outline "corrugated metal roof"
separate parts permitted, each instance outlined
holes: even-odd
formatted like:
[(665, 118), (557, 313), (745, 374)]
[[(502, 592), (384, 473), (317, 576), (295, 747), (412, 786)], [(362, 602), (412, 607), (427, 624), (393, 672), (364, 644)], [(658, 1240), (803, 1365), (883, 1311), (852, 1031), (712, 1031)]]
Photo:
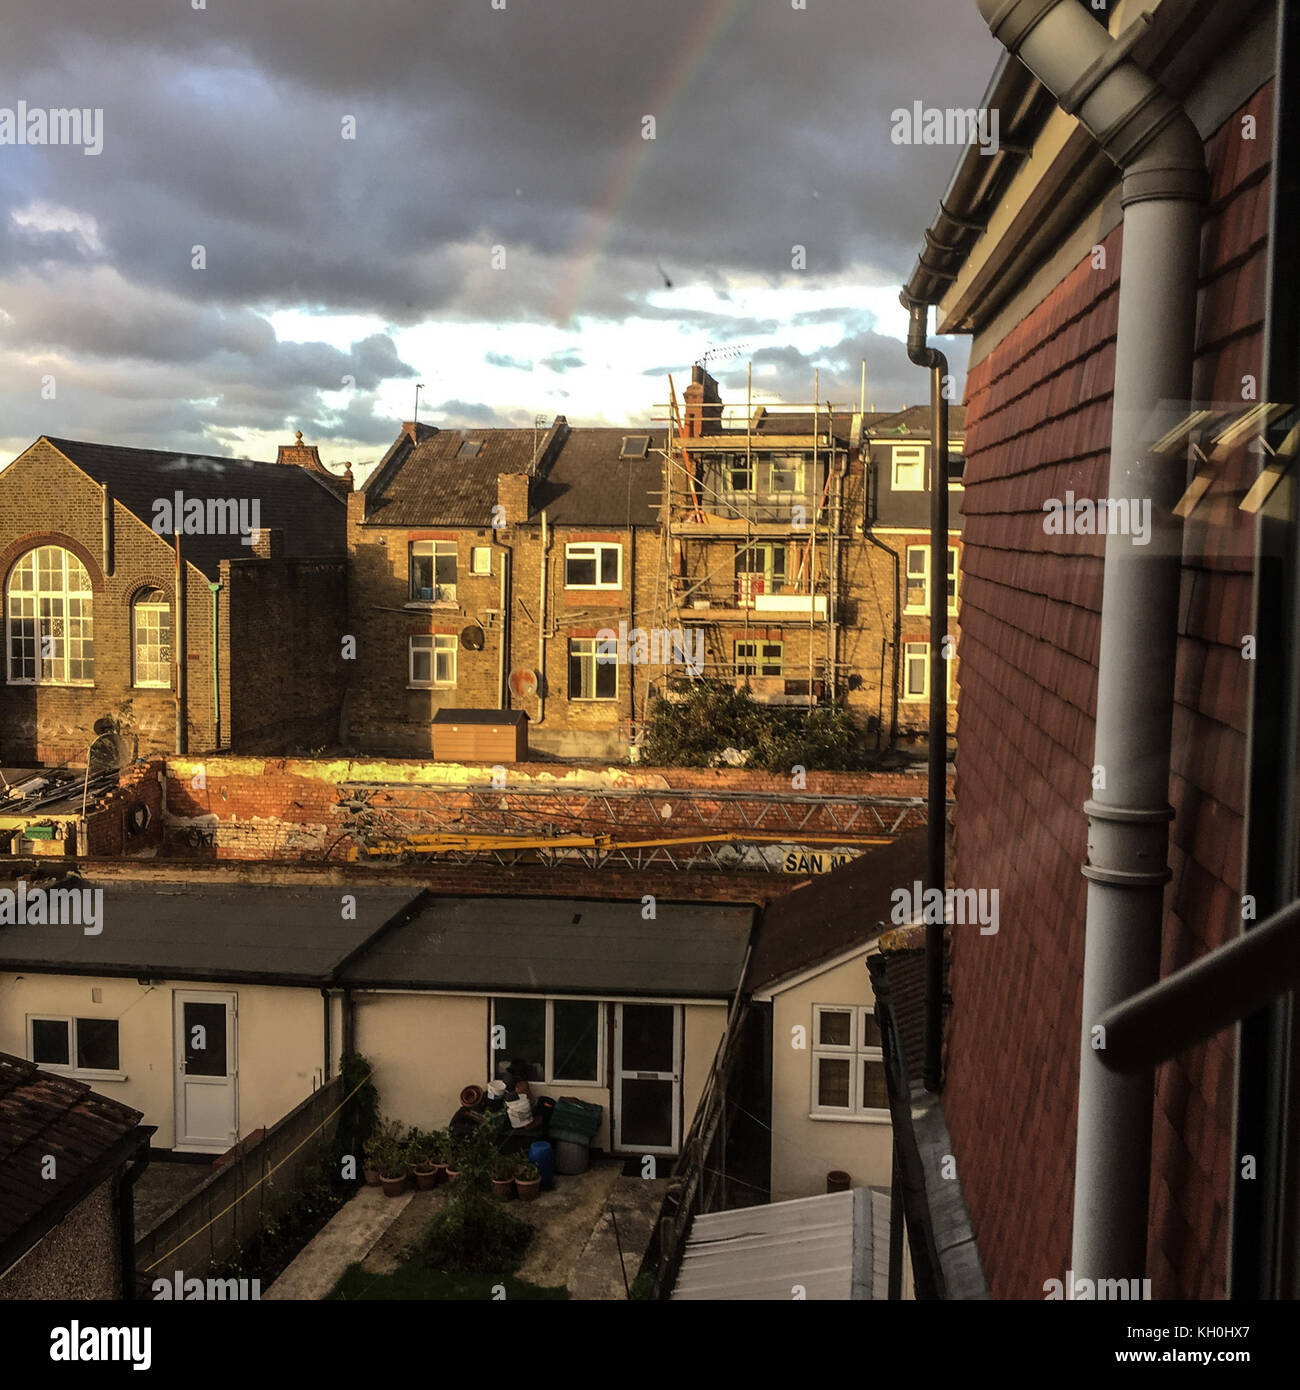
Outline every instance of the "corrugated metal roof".
[(416, 988), (504, 992), (724, 998), (736, 990), (755, 912), (751, 907), (658, 901), (654, 920), (643, 920), (641, 899), (624, 902), (576, 899), (440, 897), (431, 899), (410, 922), (387, 931), (341, 974), (341, 982), (353, 987)]
[(801, 1289), (806, 1300), (888, 1300), (888, 1257), (890, 1197), (883, 1189), (859, 1188), (849, 1191), (724, 1212), (704, 1214), (693, 1218), (672, 1300), (793, 1300)]
[[(123, 883), (70, 878), (38, 887), (103, 889), (99, 934), (86, 936), (83, 925), (0, 924), (0, 969), (220, 980), (272, 980), (292, 984), (323, 983), (340, 963), (417, 896), (413, 888), (350, 886), (347, 891), (355, 898), (355, 921), (343, 918), (343, 889), (320, 887), (281, 888), (258, 885), (190, 885), (177, 882)], [(29, 898), (38, 885), (27, 886)]]
[[(152, 529), (158, 499), (172, 501), (177, 490), (187, 499), (245, 499), (258, 502), (260, 528), (282, 531), (284, 555), (295, 558), (342, 557), (346, 554), (346, 501), (305, 469), (291, 465), (116, 446), (44, 436), (50, 443), (99, 484), (107, 484), (114, 498)], [(221, 559), (248, 559), (254, 552), (238, 534), (181, 534), (181, 555), (212, 579), (217, 577)], [(159, 537), (170, 545), (170, 534)]]

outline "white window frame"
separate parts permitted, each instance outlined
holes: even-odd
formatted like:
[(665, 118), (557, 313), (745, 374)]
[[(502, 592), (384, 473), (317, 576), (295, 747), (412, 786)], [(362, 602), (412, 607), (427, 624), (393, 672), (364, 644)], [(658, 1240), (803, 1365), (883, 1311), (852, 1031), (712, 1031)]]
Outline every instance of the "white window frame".
[[(947, 576), (947, 581), (951, 586), (951, 594), (947, 600), (947, 610), (950, 615), (955, 615), (958, 610), (959, 566), (958, 547), (949, 545), (948, 550), (948, 562), (949, 572)], [(947, 594), (947, 583), (945, 590)]]
[[(531, 1002), (541, 1002), (545, 1004), (544, 1026), (545, 1044), (544, 1079), (530, 1084), (550, 1086), (561, 1085), (603, 1088), (606, 1084), (607, 1022), (608, 1002), (580, 996), (507, 996), (514, 999), (522, 998)], [(596, 1080), (558, 1076), (554, 1075), (554, 1005), (558, 1002), (575, 1002), (595, 1005), (597, 1010)], [(496, 1024), (496, 1007), (500, 997), (491, 995), (488, 1044), (490, 1075), (495, 1064), (495, 1051), (492, 1047), (492, 1031)], [(510, 1051), (509, 1039), (505, 1051)]]
[[(11, 568), (5, 588), (6, 641), (5, 646), (5, 679), (9, 685), (46, 686), (89, 688), (94, 687), (94, 602), (93, 583), (85, 566), (73, 552), (56, 545), (41, 545), (26, 551)], [(13, 663), (15, 636), (13, 625), (16, 620), (34, 623), (33, 676), (13, 676)], [(67, 674), (71, 660), (71, 647), (74, 642), (91, 644), (90, 677), (70, 678)], [(53, 587), (42, 587), (40, 555), (48, 550), (61, 555), (59, 584)], [(51, 629), (55, 622), (62, 624), (62, 635), (56, 638), (60, 655), (48, 658), (43, 655), (46, 636), (55, 637)], [(30, 565), (32, 588), (16, 587), (18, 577)], [(62, 669), (63, 676), (42, 674), (47, 659), (55, 671)], [(76, 571), (84, 578), (84, 587), (71, 587)], [(47, 604), (58, 611), (43, 615), (41, 610)], [(32, 611), (15, 613), (14, 608), (29, 606)], [(75, 618), (71, 611), (75, 602), (81, 610)]]
[[(929, 646), (928, 642), (904, 642), (903, 664), (902, 699), (910, 702), (921, 703), (929, 700)], [(911, 693), (908, 667), (910, 663), (917, 660), (921, 661), (923, 678), (921, 693)]]
[[(434, 689), (455, 687), (457, 683), (458, 637), (448, 634), (413, 634), (408, 639), (408, 689)], [(426, 681), (417, 680), (414, 668), (416, 650), (428, 651), (430, 667), (430, 679)], [(438, 658), (440, 654), (449, 656), (450, 675), (447, 679), (438, 680)]]
[(891, 449), (891, 489), (896, 492), (926, 492), (926, 453), (924, 445), (893, 445)]
[[(457, 600), (459, 577), (459, 546), (457, 541), (437, 540), (418, 540), (409, 542), (407, 582), (409, 604), (454, 604)], [(431, 579), (432, 599), (419, 598), (414, 591), (414, 562), (419, 553), (427, 553), (432, 560)], [(448, 555), (456, 561), (457, 579), (450, 584), (440, 585), (437, 580), (437, 560)], [(432, 547), (426, 552), (422, 552), (420, 547)]]
[[(140, 640), (137, 617), (142, 612), (163, 614), (167, 619), (168, 649), (172, 646), (171, 606), (164, 593), (162, 601), (148, 600), (138, 597), (132, 601), (130, 618), (131, 628), (132, 682), (134, 688), (170, 689), (172, 684), (172, 659), (170, 655), (166, 663), (166, 676), (162, 679), (143, 679), (140, 675)], [(160, 639), (162, 630), (160, 625), (156, 634)], [(163, 665), (160, 656), (156, 664)], [(141, 593), (153, 591), (143, 589)], [(156, 644), (161, 647), (161, 640)]]
[(492, 571), (491, 562), (491, 546), (473, 546), (471, 550), (471, 556), (470, 571), (471, 575), (479, 576), (490, 575)]
[[(566, 685), (567, 697), (570, 702), (609, 704), (617, 701), (621, 684), (616, 656), (612, 660), (607, 649), (610, 645), (607, 639), (569, 637), (567, 641), (566, 658), (569, 666), (566, 670)], [(567, 673), (575, 655), (574, 644), (590, 644), (590, 653), (584, 650), (575, 653), (583, 663), (583, 684), (586, 685), (586, 674), (589, 658), (591, 677), (590, 683), (592, 694), (573, 694)], [(612, 695), (602, 696), (597, 694), (597, 670), (602, 669), (613, 669), (615, 687)]]
[[(614, 542), (572, 542), (565, 545), (564, 588), (572, 590), (619, 590), (623, 587), (622, 566), (622, 544)], [(596, 582), (592, 584), (570, 583), (569, 574), (570, 559), (594, 560)], [(617, 558), (617, 582), (602, 582), (600, 577), (603, 570), (603, 552), (613, 550)]]
[[(917, 704), (929, 701), (929, 651), (930, 645), (928, 641), (904, 642), (902, 700)], [(907, 667), (910, 660), (923, 660), (924, 689), (922, 695), (908, 693)], [(950, 704), (955, 702), (953, 683), (953, 669), (956, 659), (955, 654), (944, 661), (946, 681), (946, 701)], [(912, 654), (912, 649), (918, 649), (922, 654), (920, 658)]]
[[(879, 1122), (888, 1122), (891, 1117), (888, 1108), (864, 1107), (861, 1101), (865, 1069), (868, 1064), (884, 1064), (884, 1055), (881, 1047), (862, 1044), (865, 1037), (865, 1018), (875, 1016), (874, 1006), (813, 1004), (812, 1009), (812, 1037), (810, 1075), (810, 1118)], [(847, 1060), (850, 1064), (850, 1104), (847, 1108), (820, 1104), (818, 1097), (819, 1062), (821, 1058)], [(850, 1019), (849, 1043), (845, 1045), (820, 1044), (820, 1018), (825, 1013), (848, 1014)]]
[[(77, 1066), (76, 1060), (78, 1049), (76, 1024), (78, 1016), (35, 1013), (26, 1016), (26, 1057), (43, 1070), (56, 1074), (79, 1078), (125, 1081), (128, 1077), (120, 1069), (122, 1054), (122, 1044), (120, 1020), (116, 1018), (107, 1018), (95, 1021), (112, 1022), (118, 1025), (118, 1041), (119, 1069), (82, 1068)], [(34, 1054), (34, 1022), (57, 1022), (65, 1024), (67, 1031), (69, 1064), (61, 1064), (36, 1061)]]
[[(930, 549), (928, 545), (907, 545), (905, 552), (904, 577), (904, 613), (929, 614), (931, 585), (930, 566)], [(908, 581), (914, 578), (920, 578), (923, 588), (922, 604), (918, 605), (907, 602)], [(914, 574), (912, 567), (913, 559), (918, 555), (921, 559), (921, 570)]]

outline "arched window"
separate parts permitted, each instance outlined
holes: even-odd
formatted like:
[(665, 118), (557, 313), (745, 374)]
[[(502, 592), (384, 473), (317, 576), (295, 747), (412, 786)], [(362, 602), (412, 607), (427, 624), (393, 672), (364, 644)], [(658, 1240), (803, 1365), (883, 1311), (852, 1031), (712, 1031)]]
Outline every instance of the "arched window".
[(94, 669), (91, 580), (84, 566), (74, 554), (56, 546), (43, 546), (26, 553), (10, 572), (7, 594), (8, 680), (13, 684), (93, 685)]
[(170, 687), (172, 662), (170, 605), (164, 592), (156, 587), (139, 591), (132, 604), (133, 684), (137, 687)]

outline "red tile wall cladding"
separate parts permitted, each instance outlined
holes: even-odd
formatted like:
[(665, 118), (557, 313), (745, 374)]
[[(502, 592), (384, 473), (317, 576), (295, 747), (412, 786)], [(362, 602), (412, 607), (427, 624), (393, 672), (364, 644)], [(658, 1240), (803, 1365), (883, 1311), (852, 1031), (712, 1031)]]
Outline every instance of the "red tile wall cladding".
[[(969, 374), (960, 713), (954, 882), (1000, 888), (1000, 933), (955, 933), (944, 1106), (979, 1248), (994, 1297), (1042, 1298), (1044, 1281), (1062, 1277), (1069, 1264), (1085, 903), (1086, 822), (1080, 807), (1090, 793), (1104, 540), (1044, 534), (1042, 504), (1049, 497), (1105, 495), (1122, 229), (1107, 237), (1105, 270), (1085, 259)], [(1248, 480), (1246, 460), (1238, 456), (1224, 471), (1186, 529), (1170, 797), (1174, 810), (1162, 969), (1171, 971), (1235, 935), (1240, 925), (1240, 871), (1249, 667), (1241, 652), (1249, 627), (1253, 529), (1236, 505)], [(1148, 1269), (1156, 1298), (1224, 1296), (1233, 1049), (1230, 1035), (1222, 1035), (1162, 1068), (1157, 1077)], [(1271, 84), (1263, 88), (1206, 143), (1213, 188), (1205, 219), (1194, 390), (1199, 399), (1241, 402), (1244, 374), (1261, 375), (1271, 125)], [(1257, 117), (1257, 139), (1241, 138), (1246, 114)]]

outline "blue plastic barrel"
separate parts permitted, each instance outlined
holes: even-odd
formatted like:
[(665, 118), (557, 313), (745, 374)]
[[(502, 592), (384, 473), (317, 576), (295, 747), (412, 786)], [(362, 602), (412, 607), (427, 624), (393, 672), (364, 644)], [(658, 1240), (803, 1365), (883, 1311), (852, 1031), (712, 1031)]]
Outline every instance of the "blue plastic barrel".
[(538, 1169), (544, 1190), (553, 1188), (555, 1171), (554, 1155), (551, 1143), (544, 1141), (537, 1141), (532, 1143), (528, 1151), (529, 1160)]

